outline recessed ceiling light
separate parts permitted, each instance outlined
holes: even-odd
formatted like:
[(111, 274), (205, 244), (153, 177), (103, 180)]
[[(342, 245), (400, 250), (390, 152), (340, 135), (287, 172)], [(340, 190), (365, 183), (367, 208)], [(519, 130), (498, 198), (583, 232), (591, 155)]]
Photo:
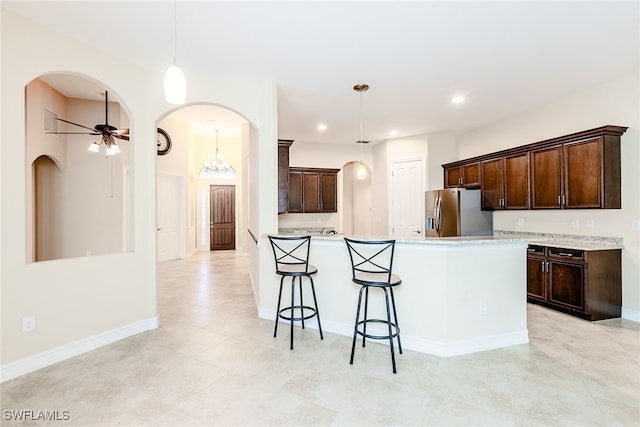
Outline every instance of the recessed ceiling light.
[(327, 129), (327, 125), (323, 123), (319, 124), (318, 123), (317, 130), (320, 131), (326, 131)]
[(460, 104), (465, 102), (465, 97), (461, 95), (457, 95), (452, 98), (451, 101), (454, 104)]
[(390, 130), (392, 131), (389, 131), (389, 136), (396, 136), (398, 135), (398, 131), (394, 130)]

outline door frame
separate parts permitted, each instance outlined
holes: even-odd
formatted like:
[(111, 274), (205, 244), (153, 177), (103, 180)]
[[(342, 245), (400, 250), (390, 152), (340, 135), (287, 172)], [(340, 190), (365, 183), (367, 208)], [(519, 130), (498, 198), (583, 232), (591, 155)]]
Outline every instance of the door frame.
[[(426, 190), (426, 157), (409, 157), (405, 158), (389, 159), (388, 165), (387, 192), (389, 196), (388, 211), (388, 218), (387, 231), (389, 236), (394, 236), (394, 231), (395, 220), (394, 211), (393, 174), (395, 166), (402, 163), (415, 162), (419, 162), (420, 172), (420, 178), (419, 176), (421, 192), (423, 195)], [(425, 215), (424, 210), (424, 196), (419, 204), (422, 218), (419, 222), (422, 237), (424, 237), (424, 219)]]

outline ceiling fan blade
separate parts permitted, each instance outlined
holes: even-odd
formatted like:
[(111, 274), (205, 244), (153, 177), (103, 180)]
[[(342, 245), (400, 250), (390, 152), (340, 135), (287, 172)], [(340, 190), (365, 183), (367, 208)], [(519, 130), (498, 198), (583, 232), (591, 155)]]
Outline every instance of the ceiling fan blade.
[(129, 135), (124, 135), (113, 134), (114, 137), (118, 139), (129, 141), (130, 139)]
[(116, 129), (111, 131), (112, 134), (121, 135), (129, 135), (130, 131), (129, 129)]
[(63, 119), (59, 118), (56, 118), (56, 120), (60, 121), (73, 125), (80, 127), (96, 132), (96, 129), (92, 128), (79, 124)]
[(91, 132), (45, 132), (45, 134), (60, 135), (101, 135), (101, 133)]

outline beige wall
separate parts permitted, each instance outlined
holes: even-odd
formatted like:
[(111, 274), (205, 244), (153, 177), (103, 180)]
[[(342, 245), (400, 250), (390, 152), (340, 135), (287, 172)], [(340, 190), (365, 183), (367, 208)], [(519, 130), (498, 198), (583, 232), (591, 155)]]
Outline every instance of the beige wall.
[[(0, 246), (1, 298), (1, 372), (2, 381), (156, 326), (156, 155), (155, 132), (158, 122), (176, 109), (164, 101), (161, 88), (165, 69), (146, 70), (86, 46), (3, 10), (1, 18), (2, 53), (1, 72), (1, 113), (2, 129), (0, 214), (2, 242)], [(130, 252), (27, 264), (26, 258), (25, 232), (26, 228), (25, 163), (25, 85), (36, 77), (54, 71), (65, 71), (91, 77), (118, 95), (131, 124), (132, 188), (134, 212), (132, 230), (134, 251)], [(190, 71), (187, 75), (189, 87), (187, 104), (211, 103), (231, 109), (246, 117), (258, 131), (251, 133), (251, 156), (254, 160), (249, 181), (255, 185), (251, 192), (252, 227), (258, 233), (277, 228), (277, 153), (277, 102), (275, 85), (269, 81), (243, 81), (219, 80)], [(22, 318), (35, 315), (37, 328), (33, 332), (22, 334)], [(261, 257), (271, 255), (261, 248), (251, 254), (257, 266)], [(260, 276), (253, 274), (254, 286), (260, 295)]]
[[(459, 158), (461, 159), (606, 125), (617, 125), (630, 127), (621, 138), (622, 176), (622, 210), (571, 210), (494, 212), (494, 229), (567, 234), (620, 237), (624, 238), (623, 263), (623, 316), (640, 322), (640, 232), (631, 228), (632, 220), (640, 219), (640, 132), (640, 91), (638, 74), (633, 74), (562, 98), (552, 103), (512, 116), (492, 125), (458, 136)], [(572, 219), (580, 219), (580, 228), (572, 228)], [(595, 228), (586, 228), (587, 220), (595, 220)], [(516, 225), (519, 218), (524, 219), (524, 226)]]

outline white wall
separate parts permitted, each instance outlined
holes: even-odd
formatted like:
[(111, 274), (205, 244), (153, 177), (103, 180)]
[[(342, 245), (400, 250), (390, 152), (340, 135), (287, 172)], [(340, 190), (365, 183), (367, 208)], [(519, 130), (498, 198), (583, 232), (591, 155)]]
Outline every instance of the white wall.
[[(580, 92), (535, 109), (518, 114), (493, 124), (458, 136), (459, 158), (462, 159), (606, 125), (617, 125), (630, 127), (621, 139), (622, 179), (622, 210), (572, 210), (493, 212), (494, 229), (567, 234), (620, 237), (624, 238), (623, 262), (623, 316), (640, 322), (640, 231), (631, 230), (631, 221), (640, 219), (640, 122), (640, 86), (638, 74), (633, 74)], [(585, 228), (588, 219), (596, 220), (594, 229)], [(572, 228), (571, 223), (574, 218), (580, 220), (580, 228)], [(518, 217), (524, 219), (524, 226), (517, 226)]]
[[(3, 10), (1, 18), (2, 53), (1, 72), (1, 115), (2, 127), (1, 168), (1, 282), (1, 378), (5, 380), (116, 340), (156, 326), (156, 145), (155, 141), (156, 123), (176, 109), (164, 101), (161, 88), (165, 69), (145, 70), (67, 38)], [(27, 264), (25, 240), (26, 219), (25, 180), (25, 85), (36, 77), (54, 71), (65, 71), (90, 76), (118, 95), (130, 120), (132, 157), (133, 231), (134, 248), (133, 252)], [(277, 228), (277, 152), (277, 102), (275, 85), (269, 81), (242, 81), (220, 80), (185, 69), (189, 86), (187, 104), (213, 103), (234, 110), (248, 119), (260, 131), (252, 135), (253, 181), (255, 185), (251, 192), (252, 225), (257, 233)], [(36, 331), (24, 334), (20, 331), (24, 316), (36, 316)], [(260, 277), (254, 274), (252, 278), (259, 295)], [(254, 258), (272, 255), (261, 248), (261, 254), (251, 254)]]

